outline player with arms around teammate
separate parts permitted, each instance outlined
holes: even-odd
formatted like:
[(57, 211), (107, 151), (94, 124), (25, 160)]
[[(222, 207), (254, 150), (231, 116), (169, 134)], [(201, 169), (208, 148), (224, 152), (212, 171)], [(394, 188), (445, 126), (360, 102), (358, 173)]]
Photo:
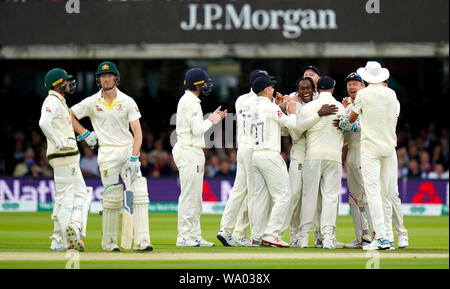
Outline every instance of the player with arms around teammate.
[(297, 101), (297, 107), (296, 111), (297, 119), (297, 125), (295, 129), (287, 130), (292, 139), (292, 147), (290, 153), (289, 178), (290, 188), (292, 195), (292, 200), (288, 212), (285, 227), (291, 225), (290, 236), (290, 243), (292, 247), (298, 247), (298, 243), (297, 236), (299, 232), (302, 189), (303, 169), (306, 151), (306, 135), (304, 132), (317, 122), (318, 122), (321, 117), (333, 114), (337, 111), (337, 107), (334, 105), (323, 104), (318, 111), (317, 114), (314, 114), (308, 119), (303, 118), (302, 113), (302, 107), (313, 100), (313, 96), (315, 91), (315, 86), (313, 80), (308, 77), (302, 77), (296, 81), (297, 92), (290, 95), (291, 101)]
[(204, 119), (199, 97), (204, 96), (208, 96), (212, 90), (212, 83), (206, 72), (203, 69), (195, 68), (188, 71), (185, 76), (185, 92), (178, 102), (176, 117), (176, 124), (177, 142), (172, 151), (175, 163), (178, 168), (181, 190), (178, 202), (178, 233), (176, 246), (187, 247), (211, 247), (215, 244), (207, 241), (202, 237), (200, 219), (202, 208), (202, 196), (205, 159), (203, 149), (205, 146), (204, 134), (214, 125), (218, 123), (225, 117), (227, 110), (220, 112), (220, 107), (205, 120)]
[[(143, 251), (151, 251), (153, 247), (150, 242), (150, 238), (148, 222), (148, 207), (149, 201), (147, 189), (147, 179), (141, 175), (139, 158), (142, 141), (142, 132), (139, 119), (141, 115), (135, 101), (129, 96), (120, 91), (117, 87), (120, 80), (120, 75), (114, 63), (106, 61), (99, 65), (96, 73), (97, 83), (100, 89), (97, 93), (85, 99), (71, 108), (75, 132), (80, 135), (77, 137), (79, 141), (84, 140), (92, 147), (96, 145), (98, 135), (98, 163), (104, 188), (102, 199), (103, 210), (102, 221), (102, 248), (107, 251), (119, 251), (118, 240), (118, 235), (120, 216), (120, 209), (122, 204), (124, 187), (119, 182), (119, 176), (124, 177), (124, 170), (130, 170), (131, 188), (133, 195), (134, 250)], [(85, 117), (89, 117), (95, 132), (91, 132), (83, 127), (77, 120)]]
[[(323, 237), (323, 249), (336, 249), (336, 239), (335, 232), (337, 217), (338, 203), (342, 172), (341, 158), (343, 142), (343, 134), (333, 126), (332, 120), (333, 116), (329, 116), (323, 117), (306, 132), (306, 154), (304, 163), (302, 196), (300, 214), (300, 225), (298, 237), (298, 246), (302, 248), (308, 248), (308, 234), (312, 230), (316, 211), (316, 207), (319, 191), (321, 195), (320, 232)], [(335, 81), (331, 78), (327, 76), (323, 76), (318, 80), (317, 88), (319, 95), (318, 99), (307, 104), (303, 108), (302, 114), (306, 117), (317, 113), (318, 108), (324, 104), (333, 104), (337, 106), (339, 115), (344, 113), (344, 108), (341, 103), (337, 102), (333, 96)]]
[[(224, 246), (235, 246), (237, 243), (243, 246), (251, 246), (251, 241), (247, 239), (242, 231), (246, 230), (249, 222), (248, 217), (250, 215), (248, 201), (251, 197), (254, 189), (254, 177), (252, 163), (252, 159), (254, 143), (254, 137), (251, 132), (252, 120), (252, 113), (256, 102), (257, 96), (250, 87), (250, 92), (238, 97), (235, 104), (237, 119), (237, 143), (238, 145), (236, 178), (224, 211), (221, 221), (221, 228), (216, 237), (221, 241)], [(263, 70), (253, 70), (250, 74), (250, 86), (256, 78), (262, 76), (269, 76), (267, 72)], [(231, 231), (235, 225), (235, 229), (232, 236)]]
[(87, 188), (79, 167), (80, 155), (76, 142), (69, 109), (66, 103), (65, 95), (74, 93), (76, 87), (76, 83), (72, 76), (67, 74), (65, 70), (56, 68), (49, 71), (45, 76), (45, 87), (50, 90), (42, 106), (39, 125), (47, 139), (47, 158), (54, 171), (54, 178), (56, 191), (52, 219), (54, 223), (54, 232), (52, 237), (51, 250), (65, 250), (69, 248), (84, 252), (85, 246), (82, 238), (86, 236), (86, 227), (88, 212), (92, 194), (92, 187)]
[(366, 88), (359, 90), (356, 96), (354, 104), (349, 116), (349, 122), (352, 123), (356, 121), (359, 115), (361, 122), (361, 167), (364, 186), (375, 232), (374, 240), (368, 245), (363, 246), (363, 250), (378, 250), (391, 249), (385, 226), (385, 212), (384, 210), (385, 202), (390, 202), (390, 197), (389, 192), (396, 191), (397, 181), (397, 171), (396, 152), (395, 148), (397, 143), (396, 132), (397, 119), (400, 111), (400, 105), (397, 99), (396, 94), (392, 89), (383, 86), (382, 82), (389, 78), (389, 72), (386, 68), (382, 68), (378, 62), (372, 61), (368, 61), (366, 66), (358, 69), (357, 73), (369, 84)]
[[(250, 216), (251, 220), (252, 246), (256, 247), (265, 242), (271, 246), (288, 247), (290, 245), (281, 239), (282, 232), (291, 199), (291, 195), (289, 187), (289, 177), (286, 164), (280, 154), (281, 150), (281, 128), (285, 127), (289, 129), (295, 128), (296, 124), (296, 104), (292, 102), (288, 104), (288, 109), (289, 117), (282, 112), (280, 107), (273, 102), (274, 85), (277, 83), (266, 76), (256, 78), (252, 85), (252, 90), (258, 95), (252, 119), (255, 138), (255, 144), (253, 154), (253, 163), (255, 188), (253, 196), (249, 201), (252, 213)], [(269, 216), (268, 213), (273, 200), (273, 206)]]

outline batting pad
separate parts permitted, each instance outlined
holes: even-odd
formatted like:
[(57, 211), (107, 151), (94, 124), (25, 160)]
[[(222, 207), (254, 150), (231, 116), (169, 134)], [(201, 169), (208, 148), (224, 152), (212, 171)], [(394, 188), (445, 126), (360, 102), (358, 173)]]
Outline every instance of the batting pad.
[(118, 246), (118, 236), (120, 217), (120, 209), (122, 204), (123, 194), (123, 185), (121, 184), (111, 186), (107, 187), (103, 193), (102, 204), (103, 204), (102, 227), (102, 245), (103, 249), (108, 250)]

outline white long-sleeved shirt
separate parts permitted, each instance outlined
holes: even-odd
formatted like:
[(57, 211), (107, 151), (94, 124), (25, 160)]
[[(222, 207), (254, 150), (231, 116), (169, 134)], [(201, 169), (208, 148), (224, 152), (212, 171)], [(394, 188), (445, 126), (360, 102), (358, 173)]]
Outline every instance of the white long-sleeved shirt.
[(56, 149), (57, 145), (64, 139), (71, 138), (75, 141), (75, 134), (72, 125), (71, 117), (69, 109), (63, 96), (54, 90), (50, 90), (48, 95), (42, 104), (40, 120), (39, 121), (39, 125), (47, 140), (47, 156), (49, 163), (52, 167), (57, 166), (64, 165), (76, 162), (79, 162), (80, 158), (78, 147), (70, 151), (58, 152)]
[(200, 148), (205, 148), (205, 143), (204, 135), (214, 124), (209, 120), (204, 120), (199, 98), (187, 89), (184, 94), (180, 99), (177, 106), (176, 123), (177, 142), (185, 146), (190, 146)]
[[(329, 115), (323, 117), (309, 129), (306, 132), (306, 160), (314, 160), (314, 159), (335, 161), (341, 163), (341, 159), (343, 142), (343, 133), (334, 126), (332, 122), (336, 117), (335, 115)], [(338, 114), (344, 114), (345, 110), (342, 104), (335, 99), (329, 92), (321, 92), (317, 100), (307, 103), (303, 108), (303, 115), (307, 118), (314, 114), (317, 114), (317, 112), (323, 104), (335, 104), (338, 108)]]
[(361, 128), (361, 152), (366, 152), (375, 156), (386, 157), (391, 156), (393, 149), (397, 146), (396, 127), (398, 118), (400, 111), (400, 104), (397, 98), (395, 91), (380, 84), (370, 84), (365, 88), (359, 90), (356, 96), (354, 106), (352, 110), (359, 115)]
[(321, 119), (317, 113), (311, 114), (307, 117), (304, 116), (303, 109), (304, 103), (297, 102), (296, 115), (297, 121), (295, 129), (289, 129), (288, 131), (290, 136), (292, 140), (292, 147), (290, 153), (290, 158), (299, 162), (302, 163), (304, 162), (306, 154), (306, 136), (305, 132), (309, 129)]
[(285, 127), (289, 129), (294, 129), (296, 125), (297, 120), (294, 114), (287, 116), (281, 110), (279, 106), (266, 97), (258, 96), (256, 101), (255, 108), (252, 120), (253, 122), (252, 127), (252, 131), (255, 135), (255, 144), (254, 151), (265, 150), (271, 150), (280, 153), (281, 151), (281, 127)]
[(257, 95), (251, 90), (249, 93), (239, 96), (235, 102), (235, 106), (237, 118), (237, 143), (238, 147), (254, 148), (254, 136), (251, 132), (252, 120), (252, 112), (254, 108), (256, 103)]

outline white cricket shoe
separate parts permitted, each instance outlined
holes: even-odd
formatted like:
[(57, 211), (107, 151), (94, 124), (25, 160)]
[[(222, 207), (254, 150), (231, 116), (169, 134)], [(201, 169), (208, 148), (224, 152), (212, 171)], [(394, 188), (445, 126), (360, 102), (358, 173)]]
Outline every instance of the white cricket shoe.
[(273, 245), (279, 247), (290, 247), (290, 245), (282, 240), (280, 238), (267, 235), (265, 235), (264, 237), (263, 235), (262, 242), (264, 243), (268, 243), (269, 245)]
[(58, 251), (66, 251), (68, 248), (69, 247), (67, 243), (62, 236), (59, 236), (55, 234), (54, 234), (49, 238), (53, 241), (51, 241), (51, 247), (50, 245), (51, 250)]
[(344, 248), (344, 243), (340, 242), (336, 240), (334, 242), (334, 247), (336, 248), (340, 248), (338, 249), (343, 248)]
[(335, 249), (336, 247), (335, 245), (336, 241), (333, 241), (335, 240), (325, 238), (322, 242), (322, 248), (325, 249)]
[(199, 244), (200, 247), (212, 247), (216, 245), (212, 242), (206, 241), (204, 238), (200, 237), (202, 238), (196, 240)]
[(81, 238), (80, 230), (77, 228), (75, 224), (69, 224), (66, 229), (66, 232), (68, 239), (69, 244), (71, 249), (76, 250), (81, 252), (85, 250), (85, 246), (83, 241)]
[(236, 244), (232, 237), (232, 235), (228, 232), (224, 230), (220, 230), (217, 235), (217, 239), (225, 246), (229, 246), (234, 247), (236, 246)]
[(189, 239), (179, 238), (181, 237), (177, 238), (176, 246), (179, 247), (199, 247), (200, 245), (200, 244), (197, 240)]
[(345, 244), (344, 247), (344, 248), (357, 249), (362, 249), (363, 246), (368, 245), (372, 242), (364, 239), (362, 239), (362, 243), (359, 243), (357, 239), (356, 239), (349, 243)]
[(244, 238), (236, 239), (238, 238), (233, 238), (234, 242), (239, 245), (243, 247), (251, 247), (252, 243), (251, 240), (246, 237), (242, 237)]
[(308, 238), (299, 238), (297, 242), (300, 249), (301, 248), (306, 248), (310, 247), (308, 245)]
[(408, 238), (407, 236), (403, 236), (398, 238), (398, 246), (399, 250), (401, 248), (405, 248), (409, 246)]
[(363, 250), (383, 250), (390, 249), (390, 247), (391, 247), (389, 242), (387, 239), (381, 238), (383, 239), (377, 239), (373, 240), (370, 244), (363, 246)]

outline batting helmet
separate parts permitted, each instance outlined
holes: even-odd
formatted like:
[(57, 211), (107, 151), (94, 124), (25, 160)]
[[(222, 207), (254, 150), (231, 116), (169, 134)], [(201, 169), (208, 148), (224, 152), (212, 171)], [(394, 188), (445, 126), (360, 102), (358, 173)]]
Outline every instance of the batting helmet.
[(187, 89), (196, 91), (198, 86), (200, 88), (200, 92), (207, 96), (211, 93), (213, 85), (212, 80), (209, 78), (207, 73), (203, 69), (197, 68), (195, 68), (188, 71), (187, 72), (185, 76), (184, 84)]
[(105, 61), (101, 63), (100, 63), (97, 69), (96, 76), (97, 80), (97, 84), (100, 89), (101, 89), (101, 85), (99, 80), (99, 76), (103, 74), (107, 74), (108, 73), (112, 74), (116, 76), (116, 86), (119, 84), (120, 80), (120, 74), (116, 66), (113, 62), (109, 61)]
[(69, 89), (70, 89), (69, 93), (73, 93), (75, 91), (76, 87), (76, 82), (73, 76), (72, 75), (68, 75), (66, 71), (60, 68), (54, 68), (47, 72), (44, 79), (44, 85), (46, 89), (61, 88), (63, 91), (65, 88), (64, 80), (71, 80), (70, 82)]

